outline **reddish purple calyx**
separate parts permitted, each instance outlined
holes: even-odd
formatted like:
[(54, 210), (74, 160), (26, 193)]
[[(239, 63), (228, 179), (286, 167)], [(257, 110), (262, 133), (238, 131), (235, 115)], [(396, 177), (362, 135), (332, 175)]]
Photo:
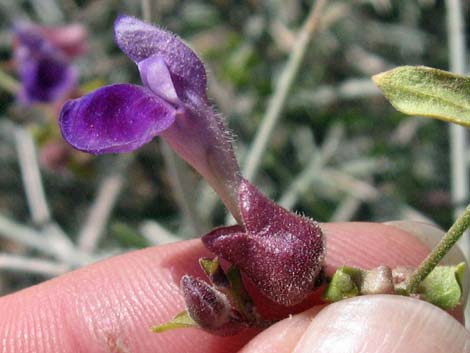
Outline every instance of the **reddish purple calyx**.
[(317, 222), (295, 214), (286, 210), (264, 196), (252, 185), (247, 180), (242, 180), (238, 194), (238, 199), (243, 225), (218, 228), (203, 236), (202, 240), (206, 247), (219, 256), (234, 264), (253, 281), (257, 288), (266, 296), (275, 302), (288, 307), (303, 302), (316, 288), (316, 280), (322, 270), (325, 254), (325, 246), (322, 232)]

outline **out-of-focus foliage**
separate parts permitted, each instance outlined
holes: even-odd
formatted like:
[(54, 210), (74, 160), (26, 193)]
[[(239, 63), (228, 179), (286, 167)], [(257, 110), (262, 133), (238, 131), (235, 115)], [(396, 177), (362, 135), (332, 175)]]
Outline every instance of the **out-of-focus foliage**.
[[(330, 0), (322, 17), (322, 27), (312, 41), (278, 125), (263, 159), (261, 172), (254, 182), (267, 194), (282, 204), (321, 221), (354, 219), (376, 221), (406, 218), (419, 219), (430, 218), (446, 229), (451, 223), (447, 127), (444, 122), (406, 118), (389, 105), (369, 78), (373, 75), (400, 65), (424, 65), (448, 70), (444, 2), (428, 0), (362, 0), (346, 1)], [(235, 135), (235, 145), (242, 165), (265, 112), (270, 97), (295, 40), (295, 36), (311, 6), (311, 1), (254, 0), (248, 1), (219, 0), (193, 1), (156, 0), (152, 2), (152, 21), (178, 34), (190, 44), (205, 62), (209, 73), (209, 96)], [(90, 51), (77, 61), (82, 89), (86, 91), (107, 83), (139, 81), (137, 69), (113, 43), (112, 23), (119, 12), (141, 17), (141, 2), (136, 0), (0, 0), (0, 70), (16, 78), (12, 60), (11, 29), (14, 19), (25, 19), (44, 24), (83, 23), (89, 30)], [(145, 245), (143, 221), (154, 220), (180, 238), (199, 237), (178, 206), (170, 177), (163, 161), (158, 142), (154, 141), (138, 151), (124, 172), (124, 186), (97, 251), (113, 249), (117, 252)], [(24, 108), (18, 105), (13, 95), (0, 88), (0, 213), (27, 225), (30, 221), (14, 145), (7, 126), (12, 122), (34, 124), (40, 149), (48, 135), (56, 135), (55, 114), (47, 107)], [(88, 209), (103, 177), (116, 167), (116, 156), (92, 157), (80, 155), (66, 171), (42, 170), (45, 189), (54, 218), (74, 240), (86, 218)], [(224, 222), (224, 210), (197, 175), (187, 169), (193, 193), (188, 195), (196, 206), (204, 229)], [(0, 272), (4, 293), (34, 283), (43, 278), (4, 273)], [(14, 243), (0, 240), (0, 251), (27, 254), (31, 251)]]

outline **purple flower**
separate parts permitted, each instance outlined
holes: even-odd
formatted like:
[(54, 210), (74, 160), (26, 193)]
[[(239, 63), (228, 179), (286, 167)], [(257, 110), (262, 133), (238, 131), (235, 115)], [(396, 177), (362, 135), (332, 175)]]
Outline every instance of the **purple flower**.
[(161, 135), (174, 150), (197, 170), (212, 186), (235, 217), (239, 219), (236, 196), (240, 179), (239, 167), (234, 155), (233, 149), (223, 123), (210, 107), (206, 94), (206, 73), (203, 64), (192, 50), (178, 38), (172, 34), (130, 16), (121, 16), (116, 20), (114, 27), (116, 42), (123, 52), (137, 64), (144, 87), (127, 84), (117, 84), (103, 87), (79, 99), (67, 101), (61, 113), (59, 122), (64, 139), (77, 149), (94, 154), (130, 152), (148, 142), (157, 135)]
[(322, 270), (325, 253), (325, 247), (322, 232), (318, 224), (310, 219), (296, 215), (284, 209), (264, 196), (252, 185), (243, 179), (238, 194), (238, 199), (243, 225), (218, 228), (203, 236), (202, 241), (209, 250), (239, 267), (254, 283), (261, 292), (273, 301), (286, 306), (290, 306), (299, 303), (312, 293), (316, 286), (316, 281)]
[[(226, 128), (210, 107), (206, 94), (206, 74), (203, 64), (190, 48), (174, 35), (132, 17), (124, 16), (117, 19), (114, 26), (116, 41), (125, 54), (137, 64), (144, 85), (116, 84), (103, 87), (81, 98), (69, 101), (63, 107), (59, 122), (64, 139), (77, 149), (95, 154), (130, 152), (148, 142), (157, 135), (161, 135), (177, 153), (197, 170), (209, 182), (238, 221), (239, 225), (215, 229), (202, 239), (207, 248), (235, 265), (251, 279), (260, 291), (275, 302), (288, 306), (298, 303), (311, 294), (322, 271), (325, 249), (322, 232), (316, 222), (289, 212), (262, 195), (255, 187), (242, 178)], [(183, 277), (181, 285), (189, 314), (201, 327), (212, 330), (228, 325), (233, 328), (235, 311), (230, 304), (229, 294), (190, 277)], [(252, 324), (257, 320), (245, 318), (245, 324)]]
[(76, 70), (70, 63), (72, 58), (84, 52), (86, 45), (85, 39), (86, 33), (81, 25), (73, 25), (61, 27), (46, 27), (33, 24), (19, 23), (14, 27), (15, 39), (15, 59), (22, 85), (18, 97), (21, 102), (28, 104), (39, 102), (48, 103), (55, 102), (66, 96), (76, 87), (78, 75)]

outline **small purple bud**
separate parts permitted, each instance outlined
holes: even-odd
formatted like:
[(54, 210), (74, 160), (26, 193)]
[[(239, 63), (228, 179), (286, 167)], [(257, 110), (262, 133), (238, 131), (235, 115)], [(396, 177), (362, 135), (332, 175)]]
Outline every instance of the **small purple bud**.
[(325, 254), (325, 247), (322, 232), (318, 224), (310, 219), (296, 215), (284, 209), (267, 198), (246, 180), (242, 180), (238, 194), (239, 206), (243, 221), (244, 229), (237, 227), (218, 228), (203, 237), (202, 241), (209, 250), (239, 267), (254, 283), (261, 292), (275, 302), (287, 306), (291, 306), (301, 302), (317, 288), (316, 280), (322, 270)]
[(33, 24), (19, 23), (14, 27), (15, 39), (15, 59), (22, 85), (21, 89), (18, 95), (19, 100), (27, 104), (38, 102), (50, 103), (62, 99), (74, 89), (77, 84), (78, 75), (76, 69), (71, 66), (70, 60), (84, 51), (86, 44), (86, 32), (81, 26), (77, 25), (62, 27), (44, 27)]
[(233, 334), (237, 331), (248, 326), (238, 320), (237, 315), (228, 299), (226, 295), (203, 281), (192, 277), (188, 275), (184, 275), (181, 280), (180, 285), (185, 302), (187, 311), (190, 317), (202, 328), (221, 335)]

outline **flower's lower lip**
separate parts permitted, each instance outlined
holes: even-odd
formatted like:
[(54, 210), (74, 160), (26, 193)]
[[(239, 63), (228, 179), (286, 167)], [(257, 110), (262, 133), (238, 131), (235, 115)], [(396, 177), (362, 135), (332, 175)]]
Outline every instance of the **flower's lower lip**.
[(146, 88), (139, 86), (127, 84), (115, 84), (100, 88), (78, 99), (69, 101), (64, 105), (59, 119), (59, 123), (63, 137), (68, 142), (77, 149), (94, 154), (131, 152), (151, 140), (174, 123), (175, 119), (175, 111), (168, 103)]

